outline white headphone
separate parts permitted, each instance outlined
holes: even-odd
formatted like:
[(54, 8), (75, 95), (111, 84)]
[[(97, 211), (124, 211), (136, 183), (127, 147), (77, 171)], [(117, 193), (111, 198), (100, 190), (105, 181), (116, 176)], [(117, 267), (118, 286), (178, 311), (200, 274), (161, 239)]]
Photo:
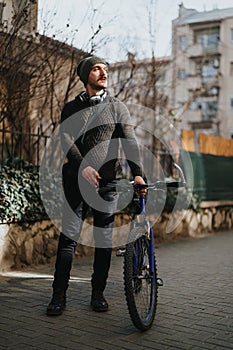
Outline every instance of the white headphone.
[(101, 102), (103, 102), (107, 95), (106, 89), (102, 95), (97, 95), (89, 96), (86, 91), (84, 91), (79, 94), (79, 98), (81, 102), (87, 102), (92, 106), (99, 104)]

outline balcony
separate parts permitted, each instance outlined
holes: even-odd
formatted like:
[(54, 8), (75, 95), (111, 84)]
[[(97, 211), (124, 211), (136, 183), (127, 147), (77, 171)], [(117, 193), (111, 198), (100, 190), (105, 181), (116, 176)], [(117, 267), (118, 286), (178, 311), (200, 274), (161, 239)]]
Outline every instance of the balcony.
[(195, 58), (204, 56), (209, 55), (213, 55), (220, 54), (220, 46), (218, 45), (207, 46), (207, 47), (200, 44), (194, 44), (187, 49), (187, 56), (190, 58)]
[(215, 125), (216, 123), (212, 120), (201, 120), (203, 121), (193, 122), (189, 122), (189, 126), (190, 126), (192, 130), (203, 129), (201, 130), (208, 129), (212, 129)]
[(219, 76), (217, 73), (216, 75), (210, 76), (203, 76), (202, 79), (202, 85), (207, 86), (212, 86), (219, 87), (220, 83), (219, 82)]

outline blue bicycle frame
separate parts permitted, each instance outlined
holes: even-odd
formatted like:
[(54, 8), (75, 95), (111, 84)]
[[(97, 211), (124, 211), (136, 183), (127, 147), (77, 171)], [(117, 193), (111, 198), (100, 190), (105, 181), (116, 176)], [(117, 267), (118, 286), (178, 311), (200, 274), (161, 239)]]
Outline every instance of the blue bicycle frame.
[[(153, 231), (151, 225), (148, 220), (146, 218), (146, 203), (145, 198), (142, 194), (139, 198), (139, 200), (141, 211), (141, 215), (143, 215), (145, 223), (145, 226), (148, 226), (149, 232), (149, 242), (150, 240), (149, 249), (149, 255), (150, 271), (152, 277), (154, 273), (154, 238)], [(137, 271), (138, 265), (138, 247), (136, 244), (135, 249), (136, 250), (135, 253), (136, 253), (134, 257), (134, 271)]]

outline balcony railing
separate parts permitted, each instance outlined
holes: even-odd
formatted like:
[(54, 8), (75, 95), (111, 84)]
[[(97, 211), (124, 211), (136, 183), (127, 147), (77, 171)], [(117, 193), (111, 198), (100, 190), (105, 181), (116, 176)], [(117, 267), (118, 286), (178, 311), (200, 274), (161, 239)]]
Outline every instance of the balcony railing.
[(195, 44), (191, 46), (187, 49), (187, 55), (189, 58), (193, 58), (208, 55), (219, 54), (220, 52), (220, 45), (215, 45), (206, 47), (201, 45), (202, 44)]

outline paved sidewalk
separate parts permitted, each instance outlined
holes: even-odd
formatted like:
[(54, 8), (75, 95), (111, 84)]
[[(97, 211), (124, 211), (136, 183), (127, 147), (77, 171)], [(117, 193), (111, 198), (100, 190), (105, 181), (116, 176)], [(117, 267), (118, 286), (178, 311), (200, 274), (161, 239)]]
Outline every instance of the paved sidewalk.
[(5, 275), (0, 276), (0, 349), (22, 349), (59, 350), (63, 349), (90, 350), (98, 349), (109, 350), (131, 349), (135, 350), (144, 349), (165, 350), (176, 349), (191, 350), (233, 349), (233, 231), (211, 235), (200, 239), (190, 239), (162, 244), (157, 248), (157, 259), (159, 274), (164, 280), (164, 287), (159, 289), (159, 300), (156, 318), (152, 329), (144, 333), (137, 331), (132, 324), (128, 314), (123, 290), (122, 269), (123, 259), (113, 256), (108, 286), (105, 294), (110, 306), (109, 312), (102, 314), (93, 312), (89, 307), (91, 289), (90, 284), (90, 279), (92, 260), (88, 258), (81, 259), (74, 264), (72, 277), (68, 294), (67, 308), (63, 315), (59, 317), (52, 318), (45, 315), (45, 310), (51, 295), (51, 288), (53, 267), (40, 267), (23, 274)]

